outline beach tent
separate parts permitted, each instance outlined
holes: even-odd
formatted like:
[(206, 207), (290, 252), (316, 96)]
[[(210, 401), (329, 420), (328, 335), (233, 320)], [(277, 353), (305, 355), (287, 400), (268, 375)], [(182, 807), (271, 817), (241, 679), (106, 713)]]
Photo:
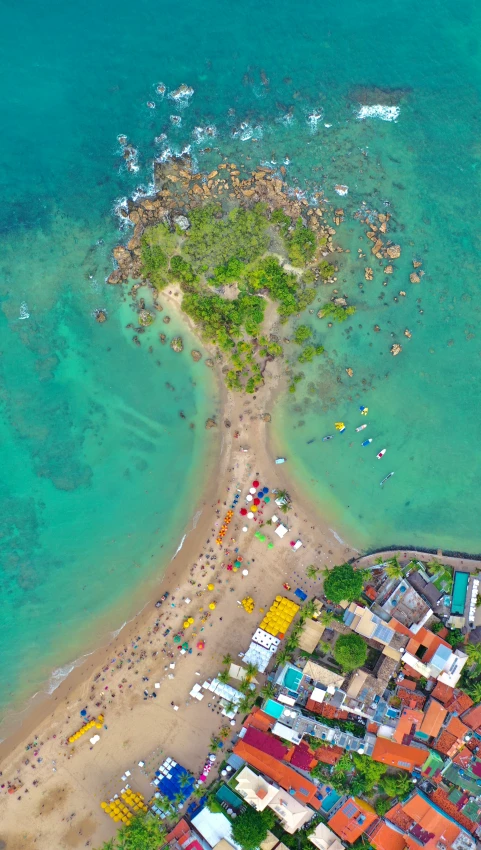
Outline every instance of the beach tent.
[(282, 524), (280, 524), (275, 530), (275, 532), (281, 539), (288, 533), (288, 529)]

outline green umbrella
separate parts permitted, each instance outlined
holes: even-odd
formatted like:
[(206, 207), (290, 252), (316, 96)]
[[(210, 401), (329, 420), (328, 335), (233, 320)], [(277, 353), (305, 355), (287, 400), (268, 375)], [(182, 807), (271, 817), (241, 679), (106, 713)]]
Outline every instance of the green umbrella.
[(266, 548), (271, 549), (274, 547), (274, 543), (272, 541), (268, 543), (268, 547)]
[(267, 505), (270, 501), (270, 497), (266, 496), (264, 499), (264, 501)]
[(174, 643), (180, 643), (181, 639), (180, 635), (175, 635), (173, 639)]
[(255, 534), (256, 539), (257, 538), (260, 538), (261, 534), (260, 530), (259, 532), (258, 530)]
[(238, 560), (237, 560), (234, 562), (235, 566), (239, 567), (241, 564), (242, 563)]
[(264, 534), (260, 534), (259, 539), (261, 542), (265, 542), (266, 538)]
[(182, 649), (184, 650), (188, 650), (189, 648), (189, 646), (187, 642), (184, 642), (182, 645)]

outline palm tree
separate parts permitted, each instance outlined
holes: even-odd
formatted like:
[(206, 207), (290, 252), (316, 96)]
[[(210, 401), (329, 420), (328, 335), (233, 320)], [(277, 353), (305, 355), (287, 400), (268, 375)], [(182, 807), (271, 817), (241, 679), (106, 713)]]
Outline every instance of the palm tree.
[(210, 749), (211, 749), (213, 753), (219, 749), (219, 741), (215, 736), (211, 736), (210, 743)]
[(481, 665), (481, 643), (475, 644), (470, 644), (468, 643), (465, 647), (465, 651), (470, 661), (478, 666)]
[(475, 704), (481, 702), (481, 682), (477, 681), (470, 685), (466, 685), (464, 688)]
[(185, 788), (186, 786), (190, 784), (192, 777), (189, 773), (182, 773), (179, 780), (179, 785), (181, 788)]
[(224, 670), (219, 673), (217, 677), (218, 681), (222, 683), (223, 684), (228, 684), (230, 680), (230, 675), (228, 670)]
[(205, 795), (205, 787), (204, 785), (200, 785), (193, 789), (192, 795), (195, 799), (199, 799)]
[(102, 850), (115, 850), (115, 848), (114, 839), (111, 839), (107, 841), (102, 845)]
[(229, 653), (225, 654), (222, 660), (222, 663), (227, 666), (231, 664), (233, 659)]
[(290, 501), (290, 497), (287, 490), (283, 489), (277, 491), (276, 495), (276, 499)]
[(245, 679), (249, 682), (252, 680), (259, 671), (256, 665), (252, 663), (248, 663), (246, 666), (246, 672)]
[(322, 612), (320, 619), (320, 621), (324, 626), (328, 626), (334, 619), (335, 615), (334, 616), (334, 612), (325, 610), (327, 611)]
[(219, 734), (221, 738), (225, 740), (229, 737), (231, 729), (227, 726), (223, 726), (220, 730)]
[(228, 701), (224, 709), (227, 715), (231, 713), (235, 710), (236, 706), (232, 701)]
[(306, 574), (309, 579), (317, 580), (318, 576), (319, 569), (317, 568), (313, 565), (308, 565), (306, 568)]
[(313, 617), (316, 612), (316, 605), (312, 599), (305, 603), (305, 604), (301, 610), (300, 616), (301, 620), (305, 621), (305, 620)]
[(385, 570), (386, 574), (389, 578), (400, 578), (404, 575), (403, 569), (400, 564), (397, 556), (389, 558), (386, 562)]
[(173, 801), (175, 805), (179, 807), (179, 806), (184, 804), (185, 800), (185, 799), (184, 795), (179, 792), (174, 797)]
[(251, 704), (249, 699), (247, 695), (245, 695), (238, 705), (238, 708), (241, 713), (246, 713), (250, 710)]
[(265, 699), (268, 699), (274, 697), (275, 693), (275, 688), (273, 684), (274, 683), (268, 682), (261, 688), (260, 693)]
[(277, 663), (281, 666), (285, 664), (291, 658), (291, 654), (293, 654), (286, 648), (288, 647), (285, 647), (277, 653), (276, 659)]
[(289, 503), (285, 502), (279, 506), (279, 509), (282, 513), (287, 514), (291, 507)]

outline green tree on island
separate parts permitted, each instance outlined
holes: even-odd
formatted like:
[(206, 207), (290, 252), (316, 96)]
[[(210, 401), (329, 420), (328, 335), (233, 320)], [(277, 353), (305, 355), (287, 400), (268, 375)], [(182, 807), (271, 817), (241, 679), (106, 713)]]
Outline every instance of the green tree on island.
[(324, 593), (327, 599), (335, 604), (339, 604), (343, 601), (350, 602), (359, 598), (361, 594), (363, 586), (363, 574), (359, 571), (355, 571), (350, 564), (346, 564), (336, 566), (325, 573), (324, 588)]
[(255, 811), (257, 810), (250, 807), (243, 813), (238, 815), (232, 824), (232, 836), (235, 842), (241, 846), (244, 850), (256, 850), (267, 836), (268, 830), (275, 824), (275, 817), (272, 811), (267, 809), (262, 812)]
[(294, 343), (301, 345), (309, 339), (311, 338), (312, 334), (312, 330), (309, 326), (305, 325), (299, 325), (296, 329), (294, 333)]
[(334, 657), (337, 662), (345, 673), (349, 672), (360, 667), (365, 663), (367, 656), (367, 646), (361, 636), (353, 633), (345, 635), (340, 635), (334, 647)]

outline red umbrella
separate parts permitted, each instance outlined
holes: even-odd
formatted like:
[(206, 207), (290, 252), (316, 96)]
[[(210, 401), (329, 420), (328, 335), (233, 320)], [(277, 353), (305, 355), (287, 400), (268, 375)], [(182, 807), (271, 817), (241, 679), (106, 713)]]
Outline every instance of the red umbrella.
[(240, 514), (243, 516), (247, 515), (247, 509), (245, 508), (241, 508), (240, 510)]
[(252, 483), (252, 486), (257, 488), (258, 487), (260, 482), (258, 480), (254, 480)]
[(205, 647), (205, 642), (202, 640), (200, 640), (197, 644), (197, 648), (201, 650), (203, 650)]
[(254, 505), (259, 505), (260, 503), (260, 499), (258, 498), (254, 498), (253, 503), (254, 501)]

